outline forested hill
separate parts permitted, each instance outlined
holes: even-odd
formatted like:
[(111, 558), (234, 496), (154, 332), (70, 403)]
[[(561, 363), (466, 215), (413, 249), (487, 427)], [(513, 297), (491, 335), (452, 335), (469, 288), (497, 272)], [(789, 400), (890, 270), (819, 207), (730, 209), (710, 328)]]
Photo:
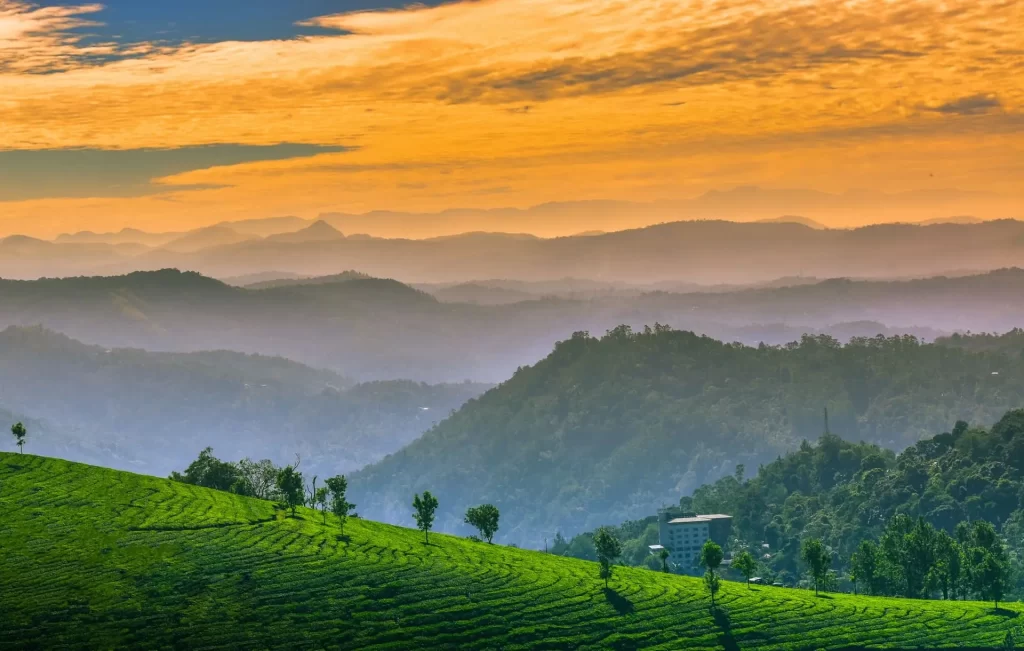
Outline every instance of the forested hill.
[(558, 531), (568, 534), (647, 515), (663, 503), (673, 503), (696, 487), (733, 472), (738, 463), (752, 468), (821, 435), (824, 408), (828, 407), (831, 430), (845, 439), (875, 442), (899, 450), (959, 420), (983, 424), (995, 422), (1005, 412), (1024, 403), (1024, 368), (1013, 351), (975, 352), (965, 348), (922, 343), (912, 337), (854, 339), (846, 346), (829, 337), (809, 337), (788, 346), (753, 348), (659, 327), (635, 334), (621, 327), (598, 339), (581, 332), (558, 344), (548, 357), (532, 367), (522, 368), (508, 381), (475, 400), (408, 447), (355, 475), (351, 485), (361, 512), (370, 517), (395, 521), (406, 518), (411, 494), (427, 489), (440, 497), (439, 527), (460, 532), (466, 506), (490, 501), (502, 509), (502, 539), (537, 546)]
[[(946, 429), (944, 433), (922, 440), (897, 455), (872, 445), (846, 442), (833, 435), (825, 435), (814, 445), (805, 443), (797, 450), (761, 468), (755, 477), (743, 482), (731, 476), (702, 487), (680, 502), (685, 509), (720, 509), (735, 515), (734, 532), (741, 543), (759, 548), (763, 540), (772, 549), (771, 570), (794, 574), (798, 571), (800, 541), (808, 537), (820, 538), (835, 553), (837, 568), (848, 567), (850, 558), (861, 541), (880, 538), (886, 525), (898, 514), (924, 518), (928, 524), (952, 534), (959, 523), (980, 520), (990, 522), (1002, 533), (1016, 560), (1024, 559), (1024, 511), (1020, 502), (1024, 491), (1024, 409), (1006, 413), (992, 428), (972, 427), (961, 421)], [(1017, 576), (1018, 590), (1024, 583), (1024, 576)]]

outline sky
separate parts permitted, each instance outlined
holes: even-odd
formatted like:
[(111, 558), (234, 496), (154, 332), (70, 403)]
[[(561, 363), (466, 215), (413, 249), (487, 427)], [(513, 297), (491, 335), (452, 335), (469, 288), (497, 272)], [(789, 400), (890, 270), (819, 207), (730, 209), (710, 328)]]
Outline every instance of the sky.
[[(429, 214), (453, 208), (486, 209), (593, 200), (652, 202), (687, 200), (740, 187), (844, 197), (873, 193), (913, 220), (969, 213), (984, 218), (1024, 218), (1024, 3), (1008, 0), (479, 0), (410, 5), (352, 0), (111, 0), (105, 3), (0, 0), (0, 232), (49, 236), (66, 231), (136, 229), (176, 231), (231, 219), (384, 210)], [(892, 219), (893, 210), (849, 209), (805, 215), (834, 227)], [(755, 216), (757, 192), (748, 204), (732, 205), (724, 218)], [(557, 233), (559, 214), (552, 211), (551, 230)]]

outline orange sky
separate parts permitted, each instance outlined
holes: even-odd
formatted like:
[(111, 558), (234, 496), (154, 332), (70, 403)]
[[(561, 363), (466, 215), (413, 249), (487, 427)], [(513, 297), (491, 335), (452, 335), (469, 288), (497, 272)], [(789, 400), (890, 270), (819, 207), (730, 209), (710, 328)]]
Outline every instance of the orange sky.
[[(345, 151), (193, 169), (154, 179), (149, 190), (125, 195), (4, 197), (0, 178), (0, 231), (48, 235), (71, 230), (111, 230), (127, 225), (154, 230), (178, 230), (228, 219), (375, 210), (436, 211), (451, 207), (487, 208), (584, 199), (671, 200), (741, 185), (840, 192), (861, 187), (888, 193), (955, 189), (983, 192), (974, 215), (1024, 218), (1024, 3), (1012, 1), (853, 0), (849, 1), (485, 0), (422, 8), (326, 16), (314, 22), (338, 33), (290, 40), (167, 46), (155, 43), (86, 46), (71, 30), (83, 20), (103, 20), (101, 5), (45, 11), (21, 1), (0, 0), (0, 149), (169, 149), (219, 144), (264, 145), (291, 143), (346, 147)], [(807, 215), (837, 226), (872, 222), (872, 215)], [(939, 203), (922, 207), (920, 216), (945, 216)], [(2, 165), (19, 166), (19, 155), (8, 153)], [(26, 182), (45, 185), (45, 169)]]

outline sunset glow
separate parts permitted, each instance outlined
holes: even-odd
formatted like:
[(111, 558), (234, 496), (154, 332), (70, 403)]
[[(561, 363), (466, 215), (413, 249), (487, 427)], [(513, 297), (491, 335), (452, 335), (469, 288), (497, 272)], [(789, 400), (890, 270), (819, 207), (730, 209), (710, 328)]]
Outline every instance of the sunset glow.
[[(107, 11), (100, 3), (58, 7), (0, 0), (0, 151), (0, 232), (50, 235), (65, 231), (138, 228), (172, 230), (249, 217), (385, 210), (429, 212), (453, 208), (524, 207), (550, 201), (681, 199), (744, 185), (841, 193), (858, 189), (889, 193), (923, 191), (919, 218), (946, 216), (941, 200), (928, 200), (928, 191), (978, 192), (976, 217), (1024, 217), (1024, 46), (1020, 41), (1024, 3), (999, 0), (835, 1), (493, 0), (325, 15), (301, 22), (317, 32), (279, 40), (199, 42), (128, 42), (94, 36)], [(14, 175), (32, 150), (110, 150), (175, 150), (194, 148), (188, 161), (129, 190), (105, 189), (70, 195), (48, 169)], [(810, 215), (834, 226), (871, 223), (877, 216)], [(206, 156), (215, 146), (251, 146), (252, 154), (221, 160)], [(307, 145), (298, 155), (261, 157), (266, 146)]]

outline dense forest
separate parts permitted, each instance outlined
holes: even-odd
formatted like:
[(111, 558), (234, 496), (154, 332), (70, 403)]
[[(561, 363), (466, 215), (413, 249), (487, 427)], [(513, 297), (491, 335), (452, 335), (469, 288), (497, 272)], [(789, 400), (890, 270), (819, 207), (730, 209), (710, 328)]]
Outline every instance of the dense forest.
[(703, 484), (731, 474), (740, 463), (753, 468), (818, 437), (823, 430), (823, 408), (829, 410), (831, 431), (844, 440), (869, 442), (899, 450), (956, 422), (991, 423), (1019, 404), (1024, 393), (1024, 368), (1014, 354), (922, 343), (913, 337), (855, 339), (845, 346), (829, 336), (808, 336), (791, 345), (751, 347), (723, 342), (659, 326), (636, 333), (623, 326), (598, 339), (582, 332), (558, 344), (549, 357), (534, 366), (521, 368), (511, 379), (467, 405), (411, 445), (353, 476), (354, 498), (368, 518), (401, 521), (407, 515), (406, 496), (427, 489), (442, 497), (439, 527), (461, 532), (461, 514), (470, 503), (488, 502), (499, 506), (503, 515), (502, 540), (539, 547), (557, 531), (568, 534), (647, 515), (655, 505), (671, 503)]
[[(1008, 593), (1024, 596), (1024, 507), (1024, 410), (1009, 411), (989, 430), (958, 421), (952, 430), (920, 441), (897, 454), (872, 444), (847, 442), (830, 432), (760, 468), (754, 477), (746, 478), (743, 468), (680, 499), (679, 506), (684, 511), (727, 513), (734, 515), (733, 537), (728, 550), (735, 557), (747, 550), (759, 560), (757, 575), (789, 585), (806, 581), (806, 566), (801, 561), (801, 544), (808, 539), (821, 540), (832, 557), (832, 564), (844, 589), (853, 590), (852, 580), (860, 572), (861, 591), (919, 597), (931, 594), (955, 598), (952, 583), (944, 584), (942, 571), (956, 573), (959, 559), (943, 563), (943, 551), (960, 546), (971, 550), (971, 539), (986, 536), (981, 523), (990, 523), (1006, 547), (1007, 560), (1013, 569)], [(613, 530), (623, 541), (626, 564), (660, 566), (646, 547), (659, 541), (656, 516), (627, 522)], [(897, 558), (939, 566), (940, 572), (917, 571), (918, 580), (913, 580), (914, 572), (879, 569), (865, 573), (863, 566), (868, 559), (882, 559), (888, 551)], [(568, 538), (557, 536), (551, 552), (588, 559), (594, 558), (592, 532)], [(925, 549), (916, 556), (897, 547), (902, 539)]]
[(335, 373), (309, 367), (280, 358), (219, 351), (196, 353), (165, 353), (91, 346), (39, 327), (13, 328), (0, 332), (0, 416), (11, 410), (5, 421), (24, 420), (32, 432), (30, 451), (143, 472), (165, 474), (187, 463), (207, 445), (235, 458), (250, 455), (285, 463), (300, 455), (306, 468), (332, 474), (356, 469), (402, 447), (489, 386), (470, 383), (429, 385), (408, 381), (356, 383)]

